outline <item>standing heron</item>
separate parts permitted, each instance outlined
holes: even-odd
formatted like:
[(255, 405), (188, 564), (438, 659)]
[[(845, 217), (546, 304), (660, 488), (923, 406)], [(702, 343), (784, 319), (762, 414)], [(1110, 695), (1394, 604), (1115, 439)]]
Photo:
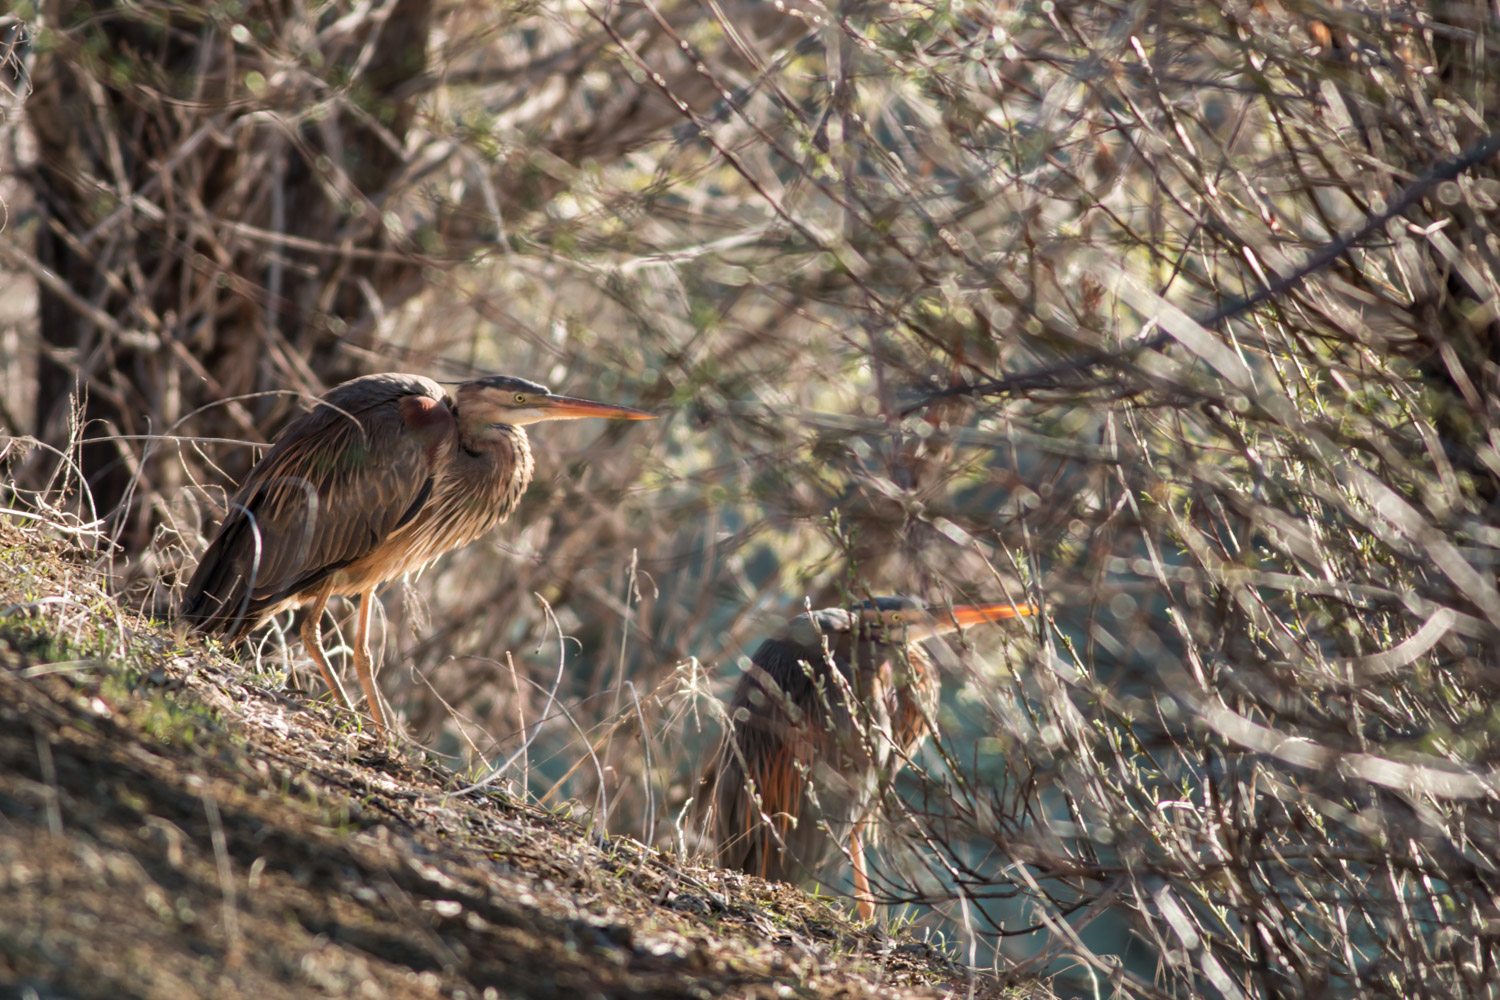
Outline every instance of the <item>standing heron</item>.
[(355, 378), (328, 391), (310, 411), (291, 421), (230, 500), (227, 514), (191, 578), (180, 614), (195, 630), (239, 641), (270, 617), (291, 608), (310, 607), (300, 634), (331, 692), (343, 698), (322, 646), (321, 617), (333, 595), (360, 595), (353, 649), (354, 664), (378, 732), (387, 730), (370, 666), (368, 639), (373, 593), (378, 586), (475, 540), (510, 515), (533, 477), (533, 458), (523, 425), (548, 420), (593, 417), (639, 420), (653, 417), (639, 410), (554, 394), (540, 384), (505, 375), (462, 382), (450, 397), (436, 381), (419, 375), (392, 373)]
[(800, 614), (757, 648), (728, 709), (732, 727), (716, 760), (708, 765), (699, 785), (699, 817), (709, 812), (719, 865), (770, 879), (795, 882), (814, 876), (839, 846), (848, 841), (858, 912), (867, 921), (875, 915), (861, 838), (878, 800), (882, 781), (926, 740), (938, 702), (939, 671), (919, 642), (963, 627), (1036, 613), (1034, 605), (982, 604), (932, 608), (905, 596), (867, 599), (851, 609), (831, 608)]

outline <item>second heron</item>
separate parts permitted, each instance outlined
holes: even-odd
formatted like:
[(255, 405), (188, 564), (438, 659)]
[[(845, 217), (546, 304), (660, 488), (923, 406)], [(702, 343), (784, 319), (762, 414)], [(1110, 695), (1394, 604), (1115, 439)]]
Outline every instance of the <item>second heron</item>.
[(927, 738), (936, 709), (939, 686), (938, 669), (919, 643), (965, 626), (1034, 614), (1033, 605), (984, 604), (929, 607), (908, 597), (881, 597), (844, 608), (821, 609), (798, 615), (757, 648), (728, 708), (731, 728), (717, 759), (706, 768), (698, 789), (698, 810), (714, 840), (719, 864), (770, 879), (794, 882), (816, 877), (834, 851), (847, 849), (853, 870), (855, 898), (861, 916), (870, 920), (874, 911), (864, 850), (864, 832), (876, 808), (882, 782)]

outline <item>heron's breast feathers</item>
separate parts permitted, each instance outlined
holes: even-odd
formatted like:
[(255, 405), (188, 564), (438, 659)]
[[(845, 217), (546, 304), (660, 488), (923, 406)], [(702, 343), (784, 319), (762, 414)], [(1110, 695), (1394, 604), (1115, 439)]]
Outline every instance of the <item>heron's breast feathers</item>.
[(340, 572), (341, 588), (356, 589), (366, 581), (379, 582), (420, 570), (440, 556), (474, 542), (511, 515), (532, 478), (534, 463), (523, 429), (511, 428), (512, 433), (475, 454), (457, 446), (449, 450), (434, 477), (426, 501), (416, 513), (387, 535), (375, 552)]

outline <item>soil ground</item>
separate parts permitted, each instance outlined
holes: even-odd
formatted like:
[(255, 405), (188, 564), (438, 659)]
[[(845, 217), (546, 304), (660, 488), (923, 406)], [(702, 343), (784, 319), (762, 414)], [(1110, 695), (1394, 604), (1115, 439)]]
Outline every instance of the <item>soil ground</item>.
[(853, 924), (842, 909), (791, 888), (692, 864), (624, 838), (600, 839), (570, 820), (488, 790), (461, 794), (465, 782), (415, 751), (389, 752), (340, 711), (258, 684), (245, 668), (117, 607), (80, 550), (0, 517), (0, 997), (77, 998), (321, 997), (594, 998), (1030, 996), (1040, 990), (977, 980), (927, 945)]

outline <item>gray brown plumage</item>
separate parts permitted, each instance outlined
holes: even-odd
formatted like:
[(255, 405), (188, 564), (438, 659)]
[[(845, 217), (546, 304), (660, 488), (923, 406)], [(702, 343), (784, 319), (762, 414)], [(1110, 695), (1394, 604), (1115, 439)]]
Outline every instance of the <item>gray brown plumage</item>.
[(393, 373), (358, 377), (327, 392), (312, 410), (290, 422), (231, 499), (225, 517), (189, 583), (179, 613), (194, 629), (238, 641), (275, 613), (310, 604), (301, 634), (330, 689), (343, 698), (321, 645), (321, 616), (332, 595), (361, 595), (352, 657), (378, 730), (386, 726), (368, 662), (369, 610), (375, 588), (483, 535), (512, 512), (533, 477), (533, 459), (523, 424), (576, 417), (652, 418), (639, 410), (556, 395), (536, 382), (496, 375), (460, 384), (451, 398), (436, 381), (417, 375)]
[(866, 920), (874, 916), (862, 836), (893, 765), (915, 753), (928, 734), (939, 694), (939, 673), (919, 641), (965, 626), (1035, 613), (1032, 605), (988, 604), (929, 609), (911, 598), (887, 597), (863, 602), (852, 609), (820, 609), (796, 617), (758, 647), (729, 704), (731, 728), (719, 753), (700, 779), (697, 809), (713, 836), (719, 864), (773, 880), (796, 882), (815, 877), (836, 850), (848, 843), (858, 910)]

